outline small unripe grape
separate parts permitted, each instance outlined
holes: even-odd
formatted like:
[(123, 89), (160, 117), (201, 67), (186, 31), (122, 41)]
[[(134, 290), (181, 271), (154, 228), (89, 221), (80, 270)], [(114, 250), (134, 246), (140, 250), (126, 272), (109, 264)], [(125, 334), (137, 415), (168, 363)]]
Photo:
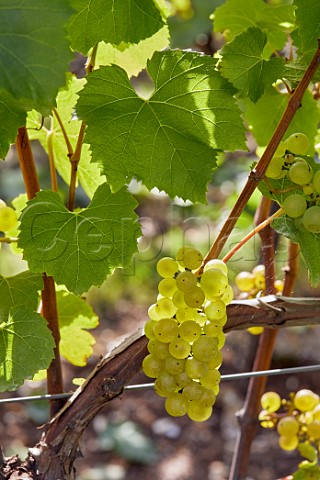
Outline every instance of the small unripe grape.
[(285, 143), (286, 149), (293, 153), (297, 155), (301, 155), (305, 154), (308, 150), (309, 146), (310, 143), (308, 138), (305, 134), (301, 133), (295, 133), (291, 135), (285, 140)]
[(18, 222), (16, 212), (14, 209), (8, 206), (1, 206), (0, 204), (0, 231), (5, 232), (13, 229), (17, 226)]
[(299, 441), (297, 436), (280, 436), (279, 439), (279, 447), (286, 451), (291, 451), (296, 449), (298, 445)]
[(306, 389), (301, 389), (303, 390), (300, 390), (295, 394), (293, 402), (295, 407), (303, 412), (310, 411), (312, 411), (319, 402), (319, 396), (310, 390)]
[(248, 292), (255, 288), (255, 278), (253, 274), (249, 272), (245, 271), (241, 271), (235, 278), (235, 283), (238, 289), (244, 292)]
[(154, 330), (155, 338), (160, 341), (165, 343), (169, 343), (171, 342), (177, 337), (178, 333), (178, 326), (176, 320), (172, 318), (164, 318), (158, 321), (157, 321), (154, 327)]
[(197, 278), (189, 271), (183, 271), (178, 274), (176, 278), (176, 284), (178, 289), (185, 293), (189, 292), (195, 288), (197, 284)]
[(285, 176), (286, 172), (287, 171), (283, 168), (284, 166), (284, 160), (282, 157), (278, 157), (274, 156), (271, 160), (267, 168), (266, 173), (265, 173), (267, 177), (274, 179), (279, 179)]
[(305, 211), (303, 215), (302, 221), (304, 226), (309, 232), (314, 233), (320, 233), (320, 206), (312, 206)]
[(163, 257), (158, 261), (157, 266), (157, 271), (159, 275), (165, 278), (172, 277), (174, 276), (179, 269), (178, 263), (173, 259), (170, 257)]
[(309, 183), (312, 179), (313, 175), (313, 173), (312, 169), (308, 163), (302, 159), (299, 161), (297, 161), (291, 165), (289, 172), (289, 177), (292, 182), (298, 185), (305, 185)]
[(184, 398), (182, 394), (175, 392), (176, 393), (171, 393), (167, 398), (165, 402), (165, 408), (168, 414), (175, 417), (182, 416), (186, 414), (187, 412), (188, 403), (186, 399)]
[(298, 434), (299, 430), (299, 423), (294, 417), (290, 416), (287, 416), (280, 419), (277, 425), (277, 430), (280, 436), (294, 436)]
[(287, 215), (292, 218), (297, 218), (303, 215), (307, 208), (307, 203), (304, 197), (304, 196), (297, 194), (292, 194), (287, 196), (283, 202), (282, 207)]
[(281, 404), (281, 398), (278, 393), (270, 391), (271, 392), (266, 392), (262, 395), (261, 400), (261, 404), (262, 408), (270, 413), (275, 412), (280, 408)]

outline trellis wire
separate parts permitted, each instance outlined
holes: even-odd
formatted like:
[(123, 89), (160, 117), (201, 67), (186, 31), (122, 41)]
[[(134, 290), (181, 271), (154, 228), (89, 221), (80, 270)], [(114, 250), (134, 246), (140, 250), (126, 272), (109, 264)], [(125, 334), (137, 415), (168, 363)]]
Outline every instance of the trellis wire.
[[(221, 375), (221, 381), (226, 381), (247, 379), (252, 377), (271, 376), (305, 373), (320, 370), (320, 364), (306, 366), (267, 370), (231, 374), (227, 374)], [(4, 399), (0, 399), (0, 404), (44, 400), (51, 400), (69, 398), (75, 393), (50, 394), (38, 395)], [(125, 391), (153, 389), (154, 383), (144, 383), (146, 384), (128, 385), (123, 387)]]

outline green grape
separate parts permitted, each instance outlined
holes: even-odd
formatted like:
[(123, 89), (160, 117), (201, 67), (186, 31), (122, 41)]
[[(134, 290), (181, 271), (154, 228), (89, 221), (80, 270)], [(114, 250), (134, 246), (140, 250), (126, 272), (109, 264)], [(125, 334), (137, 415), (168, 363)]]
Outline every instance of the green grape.
[(305, 199), (302, 195), (296, 194), (292, 194), (287, 196), (283, 202), (282, 207), (287, 215), (292, 218), (297, 218), (303, 215), (307, 208), (307, 203)]
[(301, 155), (305, 154), (308, 150), (309, 146), (309, 140), (307, 136), (305, 134), (301, 133), (294, 133), (287, 138), (284, 143), (285, 143), (286, 149), (293, 153), (297, 155)]
[(312, 206), (306, 210), (302, 218), (302, 221), (304, 226), (309, 232), (314, 233), (320, 233), (320, 206)]
[(169, 355), (165, 360), (165, 370), (170, 374), (174, 376), (179, 374), (185, 371), (185, 359), (180, 359), (172, 357), (174, 356)]
[(279, 394), (275, 392), (270, 391), (263, 394), (260, 401), (261, 401), (261, 405), (263, 409), (270, 413), (275, 412), (280, 408), (281, 404), (281, 398)]
[(186, 399), (185, 399), (181, 393), (175, 392), (176, 393), (171, 393), (167, 398), (165, 402), (165, 408), (168, 414), (175, 417), (182, 416), (186, 414), (187, 412), (188, 403)]
[(156, 313), (158, 314), (160, 318), (168, 317), (172, 317), (176, 312), (177, 308), (173, 303), (172, 299), (168, 297), (163, 297), (158, 300), (157, 301), (155, 309)]
[(231, 285), (228, 285), (225, 290), (221, 297), (221, 300), (226, 304), (224, 305), (229, 305), (233, 299), (234, 297), (234, 293), (232, 288)]
[(156, 357), (152, 354), (148, 354), (144, 359), (142, 363), (142, 368), (146, 376), (151, 377), (149, 378), (154, 378), (158, 377), (161, 371), (163, 371), (164, 365), (163, 361)]
[(274, 156), (276, 157), (280, 157), (284, 156), (287, 148), (286, 147), (286, 143), (283, 141), (281, 141), (278, 146), (275, 152)]
[(312, 184), (315, 191), (315, 192), (320, 193), (320, 170), (319, 170), (315, 172), (313, 177)]
[(213, 259), (206, 263), (204, 267), (204, 272), (213, 268), (220, 269), (227, 277), (228, 273), (228, 268), (226, 264), (221, 260), (217, 259)]
[(220, 269), (214, 268), (203, 273), (201, 279), (200, 284), (204, 292), (207, 299), (210, 300), (214, 300), (218, 296), (222, 295), (228, 285), (228, 278)]
[(193, 320), (188, 320), (179, 325), (178, 333), (179, 337), (180, 337), (187, 342), (191, 343), (198, 339), (201, 335), (201, 329), (200, 324)]
[(264, 332), (264, 327), (254, 326), (256, 327), (251, 327), (247, 328), (247, 332), (248, 332), (253, 335), (259, 335)]
[(277, 424), (277, 430), (280, 436), (284, 436), (288, 437), (297, 435), (299, 431), (299, 423), (294, 417), (290, 416), (287, 416), (280, 419)]
[(174, 376), (170, 375), (167, 371), (164, 370), (163, 369), (157, 377), (154, 384), (154, 388), (156, 392), (159, 396), (165, 397), (169, 396), (169, 394), (174, 392), (177, 390), (178, 386), (175, 380)]
[(195, 316), (194, 314), (194, 319), (200, 326), (204, 326), (207, 320), (207, 319), (206, 315), (202, 312), (196, 312)]
[(197, 401), (201, 396), (203, 391), (203, 387), (197, 382), (191, 380), (191, 384), (190, 382), (183, 390), (183, 395), (186, 400), (191, 401)]
[(190, 270), (194, 270), (200, 267), (201, 263), (202, 265), (203, 258), (202, 254), (197, 250), (193, 248), (187, 248), (183, 255), (183, 259), (182, 261), (184, 265), (184, 267)]
[(8, 206), (4, 206), (0, 205), (0, 231), (4, 232), (9, 231), (13, 229), (17, 226), (18, 222), (16, 212), (14, 209)]
[(283, 280), (275, 280), (274, 282), (274, 286), (277, 292), (278, 293), (282, 293), (284, 285), (284, 284)]
[(160, 341), (165, 343), (169, 343), (171, 342), (177, 337), (178, 333), (178, 326), (176, 320), (172, 318), (164, 318), (158, 321), (157, 321), (154, 327), (154, 330), (155, 338)]
[(313, 419), (315, 420), (319, 420), (320, 422), (320, 404), (318, 404), (312, 411)]
[(206, 407), (204, 407), (201, 403), (197, 403), (193, 401), (189, 402), (188, 406), (187, 413), (188, 416), (191, 420), (200, 422), (208, 420), (211, 417), (212, 413), (212, 406)]
[(270, 418), (270, 414), (265, 410), (262, 410), (259, 414), (258, 418), (262, 427), (265, 428), (273, 428), (275, 425), (275, 419)]
[(319, 402), (319, 396), (310, 390), (306, 389), (301, 389), (295, 394), (293, 402), (295, 407), (303, 412), (312, 411)]
[(210, 321), (204, 325), (203, 330), (205, 334), (206, 335), (210, 337), (217, 337), (223, 332), (223, 328), (220, 324)]
[(316, 421), (313, 421), (307, 425), (307, 433), (309, 437), (315, 440), (319, 440), (320, 438), (320, 421), (318, 420), (314, 420)]
[(197, 340), (193, 343), (192, 348), (192, 352), (195, 358), (203, 362), (207, 362), (214, 359), (216, 357), (218, 349), (217, 340), (216, 338), (203, 335)]
[(193, 379), (198, 379), (202, 377), (208, 370), (208, 366), (206, 362), (201, 361), (194, 357), (188, 357), (186, 361), (185, 370), (188, 376)]
[(169, 351), (172, 356), (178, 359), (183, 359), (188, 357), (191, 351), (191, 347), (189, 343), (181, 338), (175, 338), (169, 345)]
[(154, 328), (157, 322), (158, 321), (153, 320), (149, 320), (145, 323), (144, 328), (144, 333), (146, 337), (150, 340), (151, 340), (155, 339)]
[(177, 288), (183, 292), (184, 293), (189, 292), (195, 288), (197, 284), (197, 278), (189, 271), (183, 271), (178, 274), (176, 278), (176, 282)]
[(299, 443), (298, 438), (297, 436), (280, 436), (279, 439), (279, 447), (286, 451), (291, 451), (296, 449)]
[(224, 317), (226, 312), (226, 306), (223, 301), (218, 298), (218, 299), (210, 301), (205, 304), (204, 311), (209, 320), (217, 320)]
[(313, 175), (313, 171), (309, 164), (305, 161), (302, 159), (293, 163), (289, 170), (289, 173), (288, 173), (290, 180), (294, 183), (298, 185), (305, 185), (309, 183), (312, 179)]
[(190, 291), (189, 291), (184, 294), (184, 298), (185, 302), (189, 307), (194, 308), (200, 308), (205, 300), (205, 295), (201, 287), (196, 286), (195, 288)]
[(161, 318), (157, 312), (156, 308), (156, 304), (152, 304), (149, 308), (148, 311), (148, 315), (150, 319), (155, 320), (159, 320)]
[(224, 333), (223, 332), (221, 333), (216, 337), (218, 340), (218, 349), (220, 350), (224, 347), (226, 339), (226, 337)]
[(184, 257), (186, 253), (189, 249), (193, 249), (193, 247), (187, 246), (179, 248), (179, 249), (176, 255), (176, 260), (180, 266), (184, 268), (185, 267), (184, 262)]
[(202, 386), (209, 387), (216, 385), (220, 383), (221, 376), (220, 372), (216, 369), (210, 369), (200, 378), (200, 382)]
[(170, 344), (161, 342), (155, 339), (156, 340), (149, 341), (149, 344), (151, 344), (150, 349), (151, 347), (152, 351), (151, 353), (156, 357), (162, 360), (166, 360), (170, 355), (169, 350), (169, 345)]
[(178, 387), (183, 388), (187, 386), (188, 385), (192, 384), (193, 380), (189, 377), (185, 371), (182, 372), (174, 376), (176, 382), (178, 386)]
[(286, 172), (284, 168), (284, 160), (282, 157), (278, 157), (274, 156), (271, 160), (266, 170), (266, 176), (273, 179), (279, 179), (285, 176)]
[(243, 292), (249, 292), (254, 289), (255, 285), (255, 278), (253, 274), (249, 272), (245, 271), (241, 271), (235, 278), (235, 283), (238, 289)]
[(157, 271), (160, 276), (166, 278), (170, 277), (174, 277), (174, 276), (179, 269), (178, 263), (173, 259), (170, 257), (163, 257), (158, 261), (157, 266)]
[(218, 349), (216, 357), (208, 362), (208, 368), (209, 370), (220, 367), (220, 366), (222, 363), (223, 358), (222, 357), (222, 352), (219, 350)]
[(180, 290), (176, 290), (173, 295), (172, 299), (173, 303), (178, 309), (183, 308), (184, 308), (187, 306), (184, 300), (184, 293)]
[(183, 308), (179, 308), (176, 313), (176, 318), (179, 323), (182, 323), (186, 321), (195, 319), (196, 313), (197, 315), (197, 310), (187, 306)]
[(169, 278), (164, 278), (159, 282), (158, 286), (158, 290), (160, 294), (164, 297), (172, 297), (175, 292), (177, 289), (176, 282), (174, 278), (168, 277)]
[(314, 186), (310, 183), (311, 184), (304, 185), (302, 189), (303, 189), (303, 194), (306, 196), (310, 196), (314, 194), (315, 192)]
[(216, 396), (213, 391), (209, 388), (207, 388), (202, 385), (201, 385), (203, 388), (201, 395), (201, 397), (197, 400), (206, 408), (211, 406), (215, 403), (216, 399)]

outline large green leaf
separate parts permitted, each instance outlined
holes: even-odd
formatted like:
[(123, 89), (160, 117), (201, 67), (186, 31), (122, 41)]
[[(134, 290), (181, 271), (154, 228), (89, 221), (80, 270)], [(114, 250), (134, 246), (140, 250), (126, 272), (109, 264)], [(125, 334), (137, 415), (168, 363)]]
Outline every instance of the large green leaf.
[(8, 92), (4, 90), (0, 90), (0, 159), (4, 159), (7, 153), (11, 143), (14, 143), (17, 135), (18, 128), (24, 125), (26, 121), (26, 113), (22, 109), (18, 103)]
[[(28, 114), (28, 119), (29, 135), (30, 139), (38, 139), (46, 151), (48, 151), (48, 134), (50, 134), (55, 163), (58, 172), (68, 185), (70, 180), (71, 167), (65, 140), (61, 128), (55, 115), (51, 119), (50, 131), (43, 126), (39, 131), (39, 127), (41, 120), (38, 113), (33, 111)], [(77, 95), (85, 83), (85, 79), (77, 79), (74, 75), (68, 78), (67, 86), (59, 91), (57, 98), (57, 111), (64, 126), (65, 131), (74, 150), (75, 150), (81, 123), (73, 114), (75, 104), (78, 97)], [(77, 173), (79, 182), (89, 197), (92, 198), (95, 191), (98, 186), (105, 181), (105, 177), (101, 175), (97, 164), (91, 162), (91, 156), (88, 143), (82, 144), (81, 157), (78, 167)]]
[[(260, 146), (264, 146), (268, 144), (274, 132), (289, 101), (289, 94), (281, 93), (272, 87), (269, 87), (261, 98), (255, 104), (249, 101), (247, 103), (247, 108), (245, 113), (245, 117), (254, 136), (257, 142)], [(311, 91), (306, 91), (300, 107), (295, 114), (286, 132), (285, 139), (291, 134), (297, 132), (301, 132), (306, 134), (310, 141), (310, 147), (308, 153), (313, 154), (313, 141), (317, 131), (317, 125), (320, 119), (320, 112), (316, 102), (313, 97)]]
[(146, 38), (150, 37), (163, 27), (164, 23), (159, 10), (152, 0), (70, 0), (72, 5), (77, 12), (72, 18), (69, 24), (68, 31), (68, 35), (72, 48), (85, 54), (98, 42), (102, 41), (115, 45), (137, 43)]
[(215, 69), (215, 61), (211, 58), (192, 52), (167, 51), (156, 53), (148, 63), (148, 71), (154, 83), (155, 91), (149, 99), (140, 98), (134, 90), (124, 70), (116, 66), (103, 67), (88, 76), (88, 83), (80, 93), (77, 108), (78, 115), (86, 121), (87, 127), (86, 139), (91, 145), (93, 160), (102, 164), (109, 183), (115, 191), (135, 177), (140, 180), (149, 188), (157, 187), (161, 190), (165, 190), (171, 197), (177, 196), (195, 201), (205, 201), (206, 186), (211, 177), (218, 149), (232, 150), (245, 147), (245, 131), (238, 108), (233, 97), (235, 90)]
[(290, 5), (274, 6), (267, 4), (262, 0), (227, 0), (219, 7), (214, 11), (214, 30), (217, 32), (222, 32), (228, 41), (249, 28), (256, 26), (264, 30), (267, 35), (267, 45), (265, 49), (265, 53), (267, 58), (275, 51), (283, 48), (287, 40), (288, 33), (292, 30), (294, 23), (293, 7)]
[(311, 286), (316, 287), (320, 282), (320, 272), (319, 268), (320, 248), (320, 234), (314, 234), (309, 232), (302, 226), (297, 227), (295, 220), (286, 216), (282, 216), (273, 221), (272, 225), (276, 231), (285, 236), (294, 242), (299, 243), (301, 252), (309, 272), (309, 279)]
[(31, 379), (38, 370), (47, 368), (53, 358), (54, 341), (45, 319), (40, 315), (25, 307), (21, 308), (18, 307), (11, 310), (6, 319), (1, 322), (0, 327), (0, 391), (14, 390), (26, 379)]
[(0, 0), (0, 89), (7, 89), (13, 97), (20, 101), (21, 106), (26, 110), (34, 108), (45, 114), (49, 112), (54, 104), (57, 91), (65, 82), (65, 74), (68, 70), (72, 55), (65, 37), (64, 25), (73, 12), (66, 0)]
[(32, 310), (36, 310), (39, 299), (39, 292), (43, 287), (42, 275), (33, 273), (26, 271), (11, 277), (4, 277), (0, 275), (0, 321), (3, 321), (8, 315), (10, 309), (14, 307), (23, 307)]
[(60, 342), (60, 353), (71, 363), (78, 366), (85, 366), (88, 358), (92, 355), (92, 347), (95, 343), (95, 338), (86, 330), (97, 327), (99, 323), (98, 317), (94, 312), (89, 304), (83, 299), (65, 291), (57, 291), (57, 301), (61, 341)]
[(297, 7), (295, 11), (297, 26), (298, 24), (298, 34), (301, 42), (299, 46), (298, 52), (303, 58), (303, 62), (307, 65), (316, 51), (318, 46), (318, 40), (320, 37), (320, 6), (318, 0), (308, 0), (307, 2), (304, 0), (294, 0), (293, 4)]
[(44, 272), (55, 277), (57, 283), (66, 285), (69, 290), (75, 293), (80, 294), (87, 290), (93, 285), (100, 285), (112, 271), (115, 267), (128, 266), (137, 247), (136, 240), (140, 233), (137, 216), (133, 211), (137, 204), (133, 197), (123, 189), (112, 195), (107, 184), (102, 184), (97, 190), (89, 206), (79, 212), (68, 212), (59, 194), (51, 191), (42, 191), (37, 194), (36, 198), (29, 201), (20, 218), (21, 224), (21, 233), (19, 239), (18, 246), (24, 249), (24, 258), (28, 261), (31, 272)]
[(251, 27), (246, 31), (236, 36), (231, 42), (226, 44), (221, 51), (222, 59), (220, 63), (222, 74), (239, 90), (241, 95), (248, 96), (254, 103), (260, 98), (266, 87), (270, 85), (278, 79), (282, 77), (284, 62), (282, 58), (273, 58), (269, 61), (262, 59), (262, 53), (267, 41), (267, 36), (262, 30), (256, 27)]

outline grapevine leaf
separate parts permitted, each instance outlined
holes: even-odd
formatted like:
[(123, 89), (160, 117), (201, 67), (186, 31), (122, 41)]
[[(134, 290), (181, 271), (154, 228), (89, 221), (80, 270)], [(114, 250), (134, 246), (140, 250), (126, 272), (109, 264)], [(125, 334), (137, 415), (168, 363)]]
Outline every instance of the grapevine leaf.
[(4, 159), (9, 149), (11, 143), (14, 143), (17, 135), (18, 128), (24, 125), (26, 121), (26, 114), (21, 108), (16, 100), (5, 90), (0, 90), (0, 126), (1, 124), (0, 133), (0, 159)]
[[(50, 138), (56, 166), (58, 172), (67, 184), (69, 184), (71, 167), (65, 140), (55, 114), (51, 121), (50, 132), (44, 127), (39, 130), (39, 125), (41, 121), (37, 112), (32, 111), (28, 115), (28, 121), (27, 126), (30, 128), (29, 133), (30, 139), (38, 139), (48, 153), (48, 134)], [(57, 111), (67, 134), (74, 152), (75, 149), (81, 124), (79, 120), (74, 117), (73, 110), (78, 97), (78, 93), (83, 87), (85, 80), (70, 75), (68, 79), (67, 86), (59, 91), (57, 98)], [(88, 144), (83, 143), (81, 153), (81, 159), (78, 165), (77, 175), (79, 182), (90, 199), (92, 198), (97, 186), (105, 181), (105, 177), (101, 175), (98, 165), (91, 162), (91, 156)]]
[(265, 53), (267, 58), (276, 50), (281, 50), (287, 41), (287, 37), (294, 25), (294, 8), (290, 5), (274, 6), (267, 4), (262, 0), (228, 0), (215, 10), (214, 15), (214, 30), (217, 32), (222, 32), (228, 41), (232, 40), (237, 35), (245, 31), (250, 27), (260, 27), (267, 35), (267, 45), (265, 49)]
[(1, 300), (0, 305), (0, 321), (3, 321), (8, 315), (10, 309), (14, 307), (24, 307), (25, 309), (36, 310), (39, 299), (38, 293), (43, 287), (42, 277), (40, 274), (36, 274), (26, 271), (11, 277), (4, 277), (0, 275), (0, 296)]
[(55, 98), (59, 87), (65, 83), (65, 72), (68, 70), (72, 55), (65, 37), (64, 25), (73, 12), (66, 0), (48, 0), (44, 1), (38, 0), (0, 0), (0, 89), (6, 89), (12, 96), (20, 101), (21, 108), (28, 110), (34, 108), (45, 114), (49, 112), (55, 103)]
[(154, 2), (149, 0), (71, 0), (71, 4), (77, 12), (71, 19), (68, 28), (68, 35), (72, 48), (85, 54), (98, 42), (102, 41), (116, 45), (120, 45), (134, 43), (138, 43), (142, 40), (152, 36), (163, 27), (164, 23), (160, 12)]
[(93, 160), (102, 163), (108, 181), (115, 191), (135, 177), (140, 180), (149, 188), (157, 187), (161, 190), (165, 190), (171, 197), (177, 196), (195, 201), (205, 201), (206, 186), (211, 177), (218, 149), (227, 149), (245, 148), (244, 128), (238, 108), (233, 97), (235, 90), (215, 69), (215, 63), (212, 58), (191, 52), (167, 51), (155, 53), (148, 63), (148, 71), (154, 83), (155, 91), (148, 100), (141, 99), (133, 89), (124, 70), (117, 66), (103, 67), (88, 76), (88, 83), (80, 93), (77, 108), (78, 115), (86, 121), (87, 127), (86, 139), (91, 145)]
[(137, 222), (137, 216), (133, 211), (137, 204), (133, 197), (123, 189), (112, 195), (107, 184), (99, 186), (89, 206), (79, 212), (71, 212), (66, 209), (58, 193), (50, 191), (43, 191), (38, 193), (36, 198), (29, 201), (20, 218), (21, 224), (18, 246), (24, 249), (24, 257), (29, 263), (30, 270), (34, 272), (44, 272), (55, 277), (57, 283), (66, 285), (69, 290), (77, 294), (81, 294), (93, 285), (100, 285), (112, 271), (115, 267), (129, 266), (132, 255), (136, 250), (136, 238), (141, 234)]
[[(290, 96), (287, 94), (279, 93), (275, 88), (271, 87), (265, 90), (264, 95), (260, 98), (256, 104), (248, 101), (245, 117), (250, 127), (257, 142), (260, 146), (264, 146), (268, 144), (288, 103)], [(311, 92), (306, 91), (302, 101), (301, 106), (297, 111), (286, 132), (285, 138), (296, 132), (300, 132), (306, 134), (310, 141), (310, 147), (308, 153), (313, 154), (313, 141), (317, 131), (316, 127), (319, 121), (319, 110)], [(266, 117), (268, 120), (266, 123)]]
[(297, 7), (295, 11), (296, 18), (296, 22), (298, 26), (298, 34), (300, 39), (300, 43), (298, 51), (298, 54), (302, 55), (302, 62), (304, 62), (307, 66), (316, 51), (318, 44), (318, 40), (320, 37), (320, 15), (319, 0), (308, 0), (307, 5), (304, 0), (294, 0), (293, 4)]
[(90, 305), (83, 299), (65, 291), (57, 291), (57, 301), (61, 341), (60, 342), (60, 353), (71, 363), (78, 366), (85, 366), (88, 358), (92, 353), (92, 347), (95, 342), (94, 337), (85, 330), (94, 328), (98, 326), (98, 317), (93, 311)]
[(231, 42), (226, 44), (221, 51), (222, 59), (220, 63), (222, 74), (239, 90), (241, 95), (248, 96), (254, 103), (260, 98), (266, 87), (282, 77), (284, 62), (282, 58), (273, 58), (267, 61), (262, 58), (262, 53), (267, 40), (266, 34), (260, 29), (256, 27), (250, 27), (247, 31), (236, 36)]
[(301, 226), (298, 228), (295, 223), (295, 220), (286, 216), (282, 216), (274, 220), (272, 224), (276, 231), (290, 239), (292, 241), (300, 244), (301, 253), (304, 259), (309, 272), (309, 279), (311, 286), (316, 287), (320, 282), (319, 258), (320, 252), (320, 235), (309, 232)]
[(22, 308), (18, 307), (11, 310), (6, 320), (0, 324), (0, 391), (8, 391), (16, 389), (26, 379), (31, 379), (38, 370), (47, 368), (54, 356), (54, 340), (48, 327), (45, 319), (39, 314), (25, 307)]
[(98, 51), (95, 63), (96, 66), (115, 64), (124, 69), (129, 77), (138, 75), (141, 70), (146, 67), (147, 60), (151, 58), (155, 51), (159, 51), (169, 46), (169, 33), (168, 28), (166, 25), (153, 35), (153, 36), (141, 41), (137, 44), (130, 45), (129, 47), (124, 50), (113, 46), (104, 42), (99, 43)]
[(304, 466), (300, 467), (298, 471), (294, 472), (293, 476), (293, 480), (320, 480), (320, 469), (318, 465), (312, 465), (309, 468), (309, 465), (306, 469)]

